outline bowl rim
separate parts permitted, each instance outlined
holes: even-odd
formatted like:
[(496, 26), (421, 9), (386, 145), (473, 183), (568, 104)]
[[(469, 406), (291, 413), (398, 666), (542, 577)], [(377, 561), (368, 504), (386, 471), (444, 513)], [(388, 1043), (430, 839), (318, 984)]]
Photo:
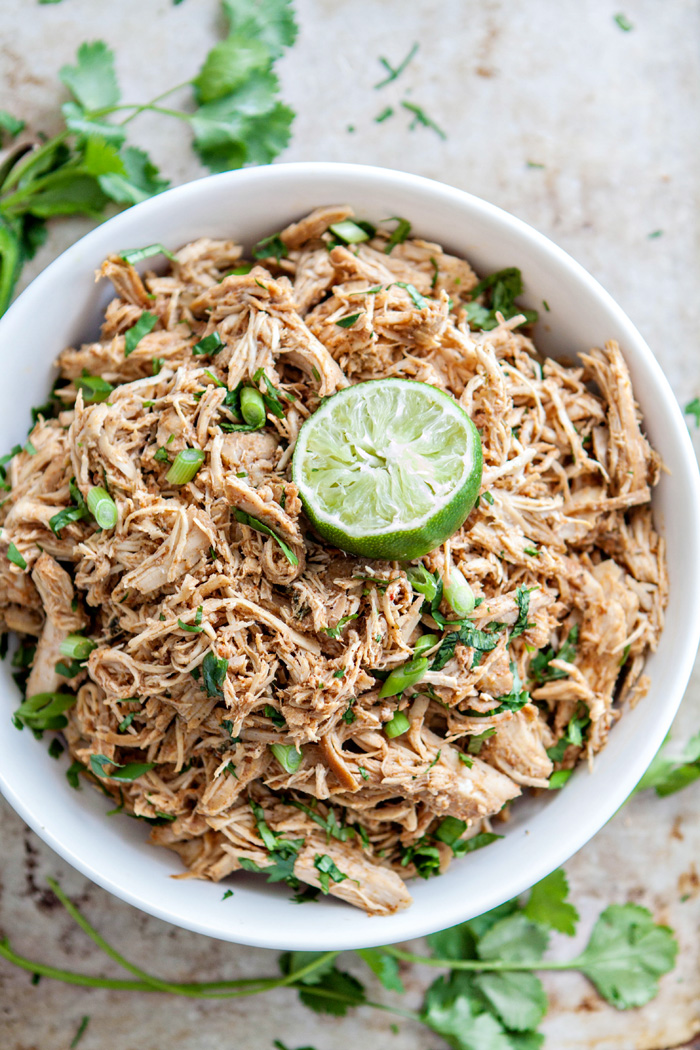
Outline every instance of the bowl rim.
[[(121, 212), (83, 236), (52, 261), (20, 294), (0, 321), (0, 338), (15, 316), (38, 305), (57, 274), (69, 270), (75, 260), (102, 240), (106, 228), (117, 244), (121, 226), (131, 225), (135, 216), (181, 207), (186, 210), (188, 201), (205, 193), (213, 184), (232, 184), (231, 189), (255, 181), (263, 194), (289, 178), (347, 176), (380, 183), (391, 189), (403, 187), (471, 209), (473, 215), (522, 239), (546, 257), (548, 266), (563, 269), (605, 307), (626, 337), (625, 348), (654, 374), (658, 396), (686, 476), (691, 480), (687, 509), (688, 526), (694, 537), (700, 537), (700, 477), (692, 443), (679, 406), (664, 373), (645, 340), (615, 300), (585, 268), (554, 242), (518, 217), (470, 193), (426, 177), (377, 166), (336, 162), (315, 161), (284, 163), (205, 176), (169, 190)], [(411, 908), (387, 918), (352, 924), (333, 942), (313, 931), (302, 943), (298, 937), (291, 942), (281, 930), (221, 929), (192, 915), (175, 914), (166, 906), (140, 896), (138, 890), (117, 882), (83, 856), (76, 855), (53, 830), (43, 825), (41, 815), (15, 789), (0, 768), (0, 790), (18, 814), (55, 851), (82, 874), (126, 902), (174, 925), (217, 938), (271, 949), (351, 949), (418, 937), (464, 920), (469, 909), (443, 911), (437, 892), (431, 919), (413, 916)], [(665, 683), (666, 703), (654, 735), (639, 741), (635, 762), (620, 772), (619, 791), (611, 794), (594, 810), (590, 806), (557, 842), (549, 843), (539, 863), (530, 864), (524, 873), (515, 868), (506, 874), (489, 907), (519, 894), (565, 862), (595, 835), (619, 808), (653, 758), (678, 709), (690, 676), (700, 638), (700, 602), (689, 611), (670, 681)], [(696, 539), (694, 557), (690, 558), (685, 583), (692, 594), (700, 592), (700, 546)], [(332, 929), (332, 917), (327, 913), (326, 927)], [(397, 927), (387, 931), (388, 921)]]

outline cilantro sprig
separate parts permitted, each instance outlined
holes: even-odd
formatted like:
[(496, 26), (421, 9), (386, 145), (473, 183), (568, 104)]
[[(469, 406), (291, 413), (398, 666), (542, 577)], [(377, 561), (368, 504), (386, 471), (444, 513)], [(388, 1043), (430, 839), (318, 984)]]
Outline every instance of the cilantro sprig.
[[(555, 871), (535, 886), (524, 901), (512, 900), (483, 915), (427, 937), (430, 955), (421, 955), (390, 946), (360, 950), (356, 954), (389, 993), (403, 994), (399, 962), (438, 968), (448, 971), (429, 986), (419, 1012), (369, 998), (362, 982), (337, 966), (338, 952), (287, 951), (279, 959), (280, 976), (206, 983), (168, 981), (146, 972), (105, 941), (54, 880), (48, 879), (52, 891), (83, 932), (129, 974), (127, 978), (99, 977), (69, 971), (26, 958), (15, 951), (6, 938), (0, 942), (0, 957), (25, 971), (72, 984), (121, 990), (154, 991), (199, 999), (231, 999), (285, 987), (298, 992), (301, 1002), (314, 1012), (342, 1017), (357, 1006), (374, 1007), (423, 1024), (457, 1050), (481, 1050), (487, 1046), (507, 1050), (542, 1046), (542, 1034), (537, 1030), (549, 1003), (538, 972), (575, 970), (588, 977), (603, 999), (619, 1010), (640, 1007), (657, 995), (659, 979), (674, 967), (678, 945), (670, 928), (655, 923), (650, 911), (636, 904), (612, 904), (596, 920), (584, 951), (565, 961), (545, 957), (552, 931), (573, 936), (580, 917), (568, 898), (568, 884), (563, 871)], [(298, 882), (292, 871), (303, 840), (284, 840), (269, 828), (260, 805), (251, 804), (260, 837), (272, 850), (265, 868), (241, 858), (244, 869), (264, 871), (270, 881)], [(346, 877), (328, 854), (315, 854), (314, 866), (329, 888)]]
[[(143, 103), (122, 103), (112, 50), (101, 40), (81, 43), (74, 64), (64, 65), (58, 76), (72, 96), (62, 106), (63, 128), (48, 140), (37, 132), (33, 143), (20, 142), (11, 150), (0, 171), (0, 315), (9, 305), (20, 271), (46, 238), (46, 220), (76, 213), (98, 220), (114, 205), (130, 206), (165, 190), (170, 184), (144, 150), (126, 143), (130, 121), (146, 112), (182, 122), (192, 134), (192, 146), (202, 163), (214, 173), (271, 161), (287, 146), (295, 113), (280, 100), (275, 62), (295, 40), (297, 29), (291, 0), (224, 0), (223, 8), (228, 30), (227, 36), (210, 50), (196, 76), (183, 84), (175, 85)], [(0, 110), (0, 130), (12, 139), (24, 131), (24, 122), (13, 114)], [(182, 109), (163, 104), (170, 95), (188, 85), (193, 89), (192, 105)], [(148, 255), (131, 252), (130, 262)]]

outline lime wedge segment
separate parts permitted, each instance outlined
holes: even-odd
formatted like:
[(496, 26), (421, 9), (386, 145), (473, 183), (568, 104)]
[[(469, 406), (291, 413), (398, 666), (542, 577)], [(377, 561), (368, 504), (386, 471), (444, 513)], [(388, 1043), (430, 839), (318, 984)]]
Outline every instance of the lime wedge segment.
[(394, 378), (364, 382), (345, 388), (328, 399), (301, 427), (293, 457), (292, 474), (309, 520), (326, 540), (344, 550), (370, 558), (412, 560), (437, 547), (460, 527), (475, 502), (481, 484), (482, 454), (479, 434), (466, 412), (448, 394), (421, 382)]

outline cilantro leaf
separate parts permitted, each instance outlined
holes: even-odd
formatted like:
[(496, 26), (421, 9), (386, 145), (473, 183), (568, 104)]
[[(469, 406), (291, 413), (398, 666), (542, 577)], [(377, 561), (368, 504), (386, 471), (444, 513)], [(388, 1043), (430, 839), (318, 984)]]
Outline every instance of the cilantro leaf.
[(423, 1023), (443, 1037), (448, 1044), (456, 1050), (512, 1050), (512, 1045), (500, 1021), (485, 1009), (482, 997), (470, 976), (465, 973), (453, 972), (449, 978), (440, 977), (428, 988), (420, 1016)]
[[(98, 778), (111, 780), (121, 783), (130, 783), (155, 767), (155, 763), (132, 763), (122, 764), (102, 754), (92, 754), (90, 758), (90, 769)], [(115, 767), (115, 771), (111, 773), (105, 772), (105, 766), (110, 764)]]
[(523, 963), (535, 963), (540, 960), (548, 945), (549, 935), (543, 927), (529, 920), (525, 914), (517, 912), (497, 921), (481, 938), (478, 945), (478, 956), (485, 960), (498, 959), (506, 962)]
[(288, 561), (293, 565), (298, 565), (298, 558), (292, 549), (267, 525), (258, 519), (237, 508), (234, 508), (234, 515), (236, 520), (250, 528), (266, 535), (275, 540), (279, 545)]
[(318, 1013), (325, 1013), (341, 1017), (345, 1017), (349, 1008), (362, 1005), (366, 1000), (364, 985), (351, 975), (334, 967), (329, 972), (323, 975), (322, 979), (311, 987), (298, 987), (300, 1001), (308, 1007)]
[(96, 178), (76, 168), (65, 168), (49, 174), (41, 180), (41, 187), (30, 194), (30, 209), (33, 215), (40, 218), (47, 218), (52, 216), (82, 213), (93, 218), (99, 218), (107, 203), (108, 199), (101, 189)]
[(110, 199), (123, 204), (136, 204), (164, 191), (170, 184), (168, 179), (161, 177), (158, 169), (143, 150), (130, 146), (123, 149), (119, 154), (123, 170), (100, 175), (98, 179), (100, 188)]
[(476, 958), (476, 937), (472, 931), (470, 923), (464, 922), (434, 934), (428, 935), (427, 940), (433, 954), (438, 958), (455, 960)]
[[(506, 320), (518, 314), (524, 315), (525, 319), (524, 323), (534, 323), (538, 316), (536, 311), (522, 309), (514, 302), (523, 292), (522, 273), (518, 268), (510, 267), (489, 275), (473, 288), (471, 292), (472, 301), (465, 306), (470, 327), (491, 330), (497, 326), (496, 312), (500, 312)], [(490, 301), (489, 305), (484, 306), (475, 301), (483, 295)]]
[(260, 0), (256, 3), (252, 0), (224, 0), (223, 7), (230, 24), (231, 33), (258, 39), (266, 46), (270, 55), (274, 59), (281, 55), (285, 47), (292, 46), (296, 38), (298, 29), (295, 21), (292, 0)]
[(550, 666), (550, 662), (554, 659), (558, 659), (571, 663), (575, 659), (579, 633), (579, 625), (575, 624), (569, 632), (559, 651), (555, 653), (552, 647), (540, 650), (532, 660), (529, 667), (529, 674), (538, 684), (567, 677), (567, 672)]
[(329, 637), (336, 639), (340, 637), (345, 626), (351, 621), (360, 615), (359, 611), (343, 616), (333, 627), (321, 628)]
[(541, 982), (535, 974), (524, 972), (507, 972), (505, 973), (483, 973), (474, 977), (474, 983), (488, 1001), (499, 1018), (507, 1028), (520, 1032), (536, 1028), (546, 1013), (548, 1004), (547, 997)]
[[(286, 976), (301, 971), (322, 957), (324, 953), (320, 952), (298, 950), (284, 953), (279, 959), (280, 970)], [(324, 976), (334, 969), (334, 961), (331, 956), (304, 976), (298, 979), (298, 983), (305, 985), (319, 984)]]
[(365, 949), (358, 949), (357, 953), (365, 962), (387, 990), (395, 991), (402, 995), (406, 990), (399, 976), (398, 963), (396, 959), (377, 948), (369, 948)]
[(223, 696), (223, 685), (226, 678), (228, 667), (228, 660), (223, 658), (218, 658), (212, 650), (209, 650), (205, 656), (201, 664), (203, 684), (208, 697)]
[(605, 999), (618, 1009), (642, 1006), (657, 994), (659, 978), (673, 968), (678, 947), (672, 931), (666, 926), (656, 925), (650, 912), (642, 907), (634, 904), (610, 905), (597, 920), (586, 949), (571, 965), (585, 974)]
[(86, 142), (83, 154), (82, 167), (87, 174), (97, 177), (114, 173), (125, 174), (124, 164), (116, 147), (100, 136), (90, 136)]
[(700, 731), (690, 739), (676, 759), (668, 755), (668, 737), (662, 746), (637, 786), (634, 792), (653, 787), (659, 796), (664, 797), (684, 788), (700, 777)]
[(194, 82), (197, 99), (200, 104), (210, 103), (226, 96), (245, 83), (254, 72), (265, 70), (270, 65), (270, 54), (266, 46), (255, 38), (236, 34), (230, 36), (216, 45), (210, 50), (202, 67)]
[(491, 651), (496, 648), (499, 640), (498, 634), (503, 625), (492, 631), (480, 631), (469, 624), (464, 624), (456, 631), (450, 632), (444, 636), (439, 648), (436, 652), (430, 670), (441, 670), (453, 656), (457, 643), (474, 648), (477, 652), (475, 654), (475, 667), (482, 653)]
[(391, 234), (384, 250), (386, 254), (390, 254), (393, 248), (399, 244), (404, 243), (411, 231), (411, 224), (407, 219), (395, 216), (389, 219), (383, 221), (388, 222), (394, 220), (397, 224)]
[(577, 910), (567, 899), (569, 890), (567, 878), (563, 870), (559, 868), (547, 876), (533, 887), (523, 911), (526, 917), (532, 921), (570, 936), (574, 936), (579, 918)]
[(0, 109), (0, 141), (2, 136), (2, 132), (7, 133), (11, 138), (15, 138), (25, 128), (25, 122), (15, 117), (7, 111)]
[(62, 105), (61, 110), (68, 129), (83, 138), (95, 135), (119, 148), (126, 140), (126, 133), (123, 127), (118, 124), (112, 124), (104, 117), (93, 116), (87, 113), (85, 109), (76, 102), (68, 101)]
[(134, 351), (143, 337), (147, 334), (151, 332), (160, 319), (157, 314), (147, 311), (143, 311), (138, 320), (125, 334), (125, 343), (124, 356), (127, 357)]
[(120, 94), (114, 67), (114, 55), (104, 42), (99, 40), (94, 42), (81, 44), (77, 53), (77, 62), (75, 66), (64, 66), (59, 73), (60, 78), (81, 105), (87, 110), (101, 109), (113, 106), (119, 102)]
[(530, 593), (538, 587), (526, 587), (521, 585), (516, 590), (516, 603), (518, 610), (518, 615), (515, 623), (510, 633), (511, 639), (515, 638), (536, 625), (527, 620), (530, 603)]
[(330, 882), (339, 883), (346, 880), (349, 877), (339, 869), (330, 855), (326, 854), (316, 854), (314, 858), (314, 866), (317, 870), (322, 893), (326, 896), (330, 891)]
[(246, 162), (255, 165), (262, 165), (270, 163), (288, 146), (291, 136), (291, 127), (295, 117), (295, 112), (288, 106), (278, 101), (269, 113), (250, 120), (246, 128)]
[(697, 397), (687, 403), (684, 409), (684, 414), (693, 416), (694, 418), (696, 427), (700, 427), (700, 398)]

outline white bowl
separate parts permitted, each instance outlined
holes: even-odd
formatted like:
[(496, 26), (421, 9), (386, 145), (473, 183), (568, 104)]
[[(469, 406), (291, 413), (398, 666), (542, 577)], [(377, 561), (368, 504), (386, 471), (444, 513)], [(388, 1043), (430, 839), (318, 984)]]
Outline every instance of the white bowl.
[(397, 215), (410, 219), (415, 232), (465, 256), (482, 274), (511, 265), (522, 268), (529, 302), (538, 307), (545, 299), (551, 310), (538, 325), (537, 342), (548, 354), (571, 357), (611, 338), (618, 340), (628, 363), (649, 436), (668, 468), (654, 494), (655, 518), (668, 543), (670, 594), (664, 633), (646, 667), (652, 683), (649, 694), (615, 726), (592, 774), (580, 768), (562, 792), (516, 803), (504, 839), (454, 864), (439, 878), (411, 883), (414, 905), (393, 917), (371, 918), (332, 898), (298, 907), (286, 889), (242, 873), (231, 882), (235, 895), (223, 902), (221, 885), (169, 877), (183, 869), (174, 853), (148, 845), (146, 826), (122, 816), (105, 817), (108, 801), (86, 784), (76, 793), (65, 780), (66, 761), (53, 761), (29, 731), (17, 732), (9, 718), (19, 699), (8, 665), (1, 665), (3, 714), (0, 720), (0, 785), (5, 796), (27, 823), (68, 862), (116, 896), (171, 923), (225, 940), (271, 948), (322, 950), (361, 947), (399, 941), (438, 930), (481, 913), (520, 893), (568, 859), (596, 833), (626, 799), (664, 739), (687, 685), (700, 635), (700, 501), (696, 461), (681, 412), (657, 361), (629, 319), (593, 278), (556, 245), (518, 219), (466, 193), (426, 179), (385, 169), (330, 163), (300, 163), (245, 170), (208, 177), (150, 199), (99, 226), (52, 263), (19, 298), (0, 323), (3, 384), (0, 393), (0, 449), (9, 448), (26, 435), (30, 405), (42, 403), (52, 382), (51, 364), (59, 350), (95, 336), (110, 290), (93, 282), (94, 271), (108, 253), (158, 242), (173, 248), (202, 235), (231, 236), (248, 245), (321, 204), (350, 202), (361, 216), (377, 220)]

